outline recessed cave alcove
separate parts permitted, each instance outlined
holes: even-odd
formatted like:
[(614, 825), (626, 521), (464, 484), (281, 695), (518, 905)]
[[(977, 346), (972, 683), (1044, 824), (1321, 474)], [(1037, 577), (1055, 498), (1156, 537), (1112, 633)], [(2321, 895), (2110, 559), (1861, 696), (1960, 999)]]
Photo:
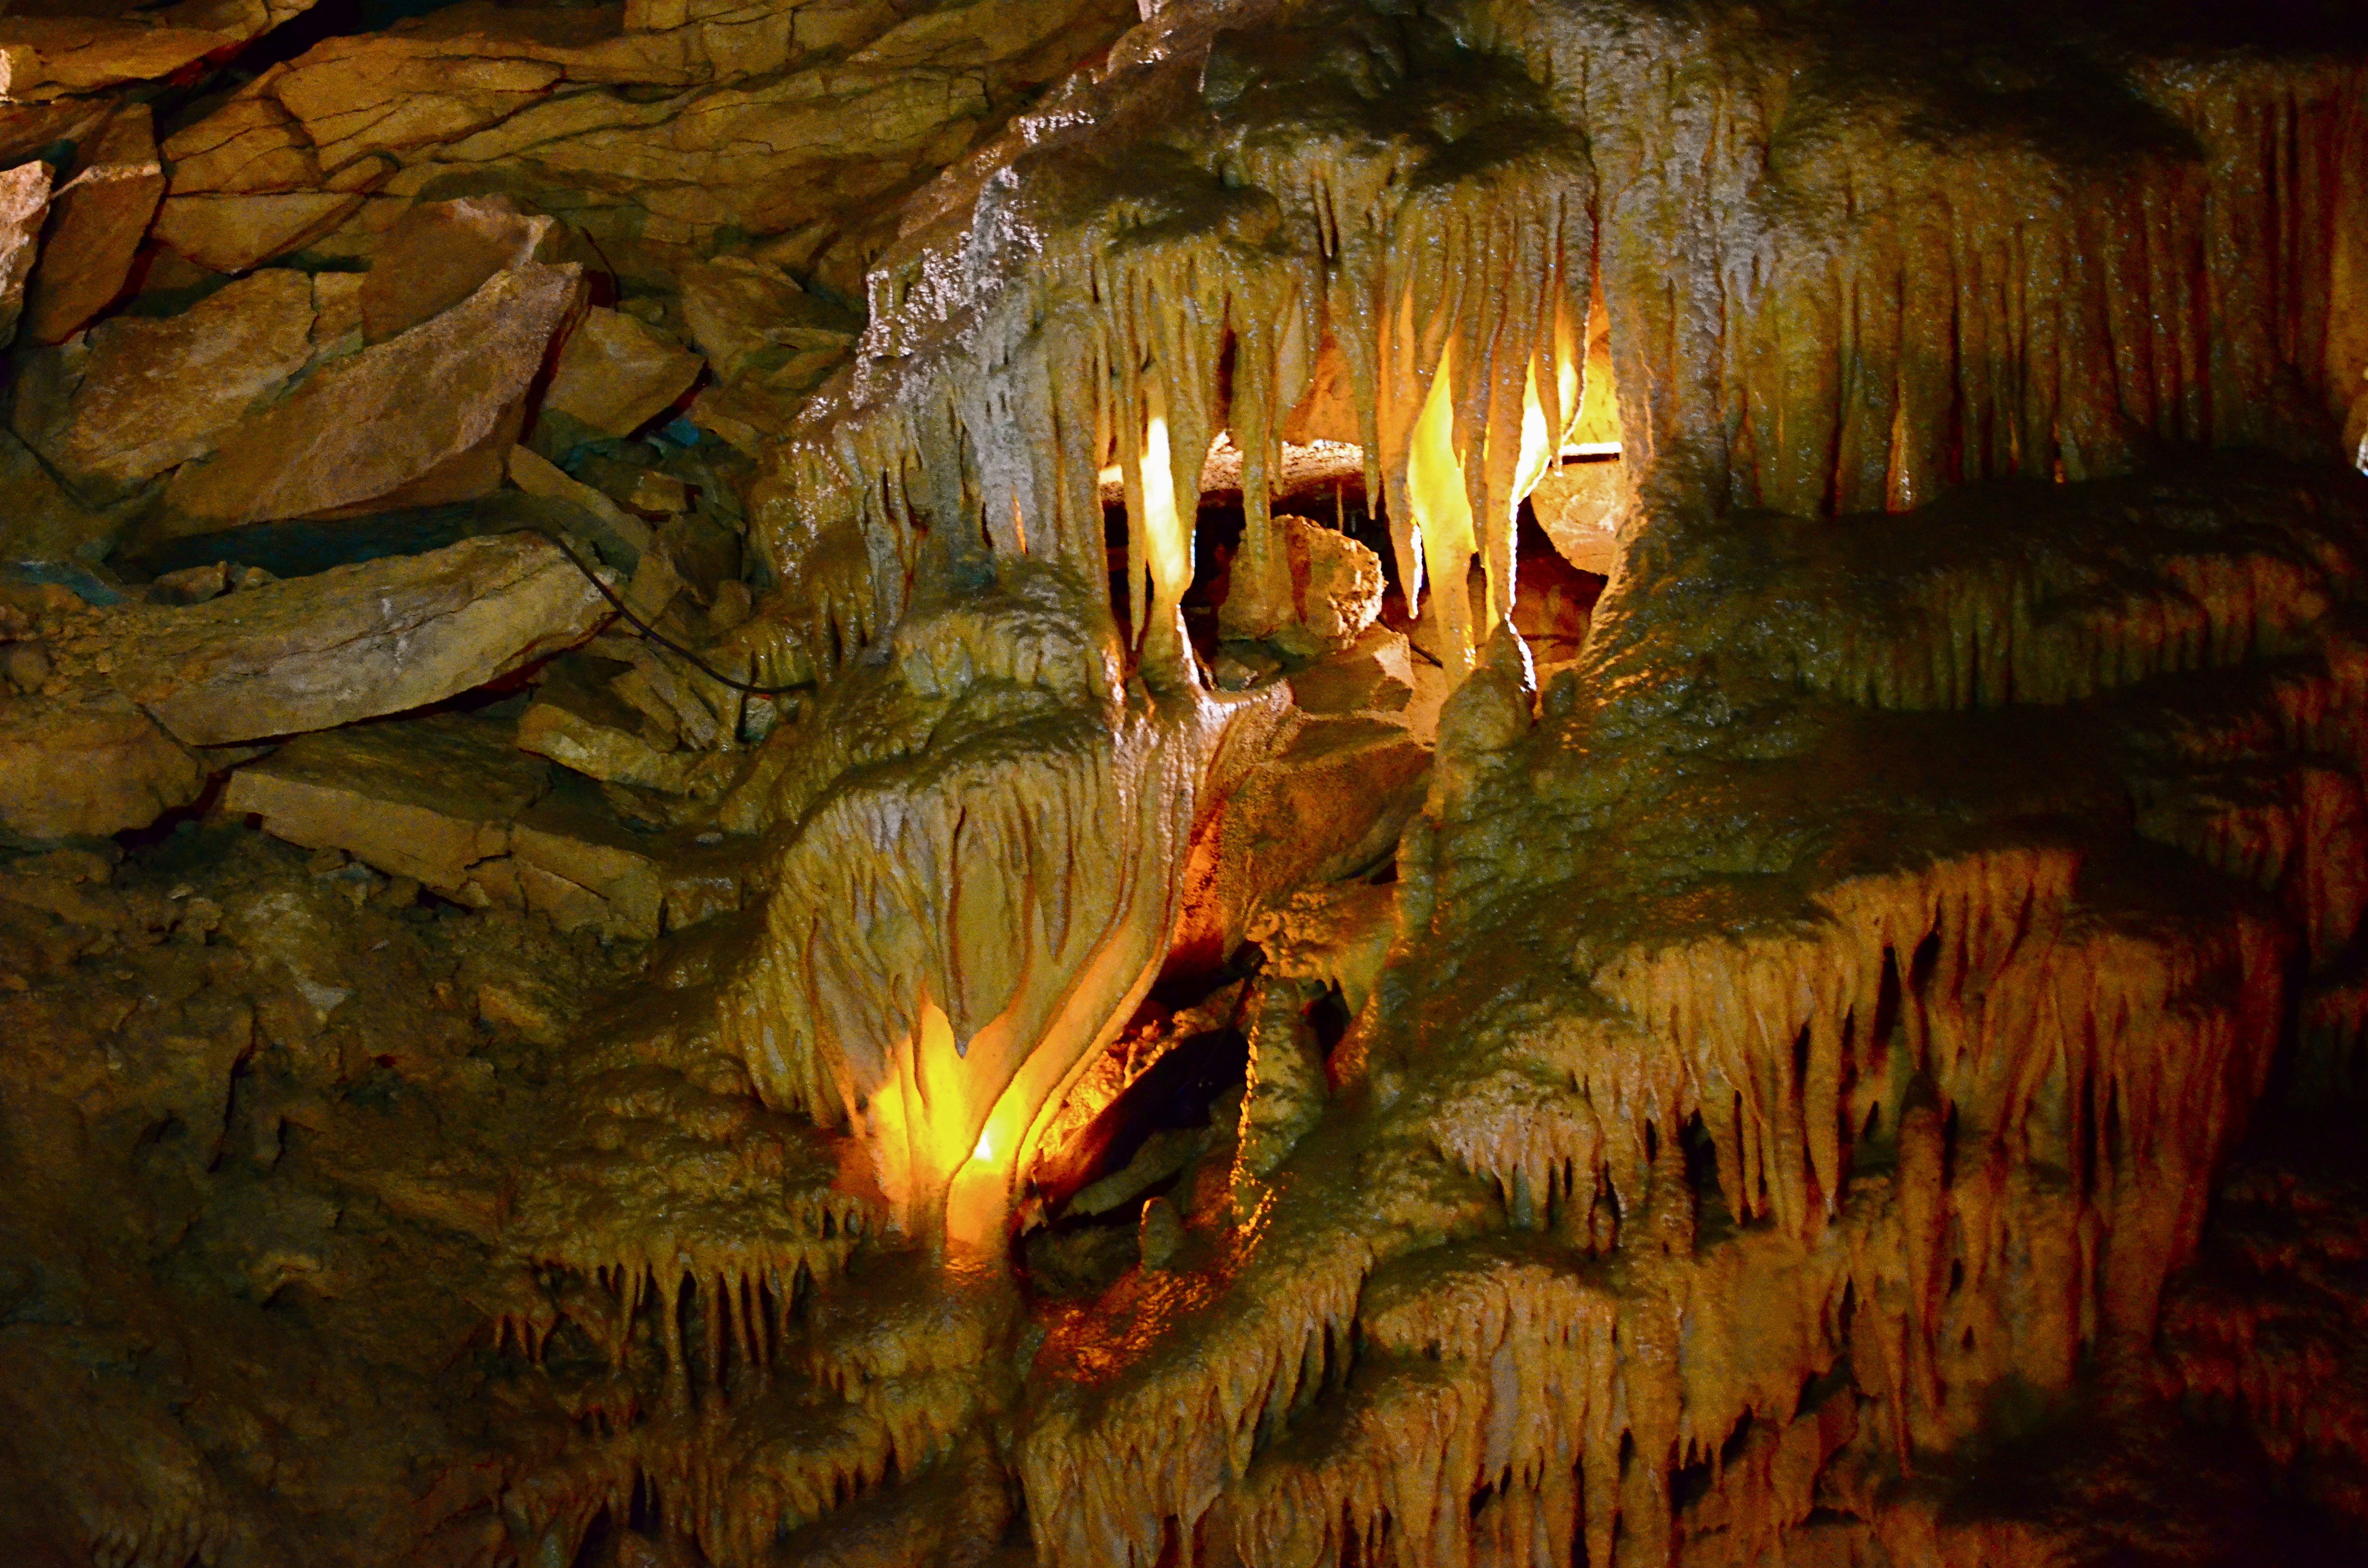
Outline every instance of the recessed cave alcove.
[(1822, 0), (625, 0), (625, 4), (41, 0), (0, 30), (0, 1563), (54, 1568), (2022, 1568), (2354, 1563), (2368, 1559), (2368, 23), (2354, 6)]

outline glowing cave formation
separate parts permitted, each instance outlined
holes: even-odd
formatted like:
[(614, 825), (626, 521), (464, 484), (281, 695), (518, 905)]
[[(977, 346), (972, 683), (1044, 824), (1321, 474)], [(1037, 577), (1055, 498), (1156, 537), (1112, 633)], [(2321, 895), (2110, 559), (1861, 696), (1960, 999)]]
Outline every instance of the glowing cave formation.
[[(1049, 1568), (1640, 1568), (2319, 1562), (2368, 1542), (2368, 1317), (2343, 1285), (2368, 1252), (2368, 1174), (2355, 1152), (2368, 983), (2368, 30), (2335, 7), (1769, 6), (1629, 0), (1145, 0), (1141, 17), (990, 0), (865, 20), (848, 8), (458, 6), (223, 68), (253, 29), (142, 76), (6, 42), (26, 158), (161, 114), (131, 172), (58, 186), (48, 255), (111, 184), (154, 179), (109, 303), (12, 351), (23, 469), (54, 489), (150, 360), (270, 369), (31, 518), (117, 531), (0, 582), (0, 1036), (28, 1041), (0, 1081), (0, 1142), (22, 1212), (0, 1221), (1, 1559), (217, 1568), (302, 1562), (586, 1568), (1040, 1562)], [(187, 506), (356, 385), (344, 422), (418, 471), (348, 497), (359, 458), (306, 467), (321, 502), (230, 531)], [(90, 755), (139, 811), (115, 839), (31, 831), (4, 791)], [(463, 393), (508, 388), (438, 440), (394, 428), (425, 364)], [(378, 51), (427, 76), (351, 123), (317, 108)], [(548, 294), (530, 345), (474, 328), (524, 278)], [(292, 647), (313, 729), (255, 720)], [(285, 243), (248, 260), (224, 236), (253, 199)], [(495, 585), (462, 594), (443, 551), (506, 552)], [(428, 653), (484, 678), (425, 689)], [(71, 314), (44, 271), (28, 323)]]

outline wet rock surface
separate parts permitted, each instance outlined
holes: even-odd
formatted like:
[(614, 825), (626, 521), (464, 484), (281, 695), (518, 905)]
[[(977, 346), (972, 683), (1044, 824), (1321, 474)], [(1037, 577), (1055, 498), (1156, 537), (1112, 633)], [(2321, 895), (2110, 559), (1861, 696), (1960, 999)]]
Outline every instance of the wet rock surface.
[(2319, 1563), (2368, 1540), (2359, 1289), (2368, 1193), (2343, 1139), (2368, 1030), (2368, 495), (2356, 473), (2368, 372), (2368, 35), (2339, 13), (1642, 6), (644, 1), (379, 8), (202, 0), (146, 11), (43, 2), (0, 42), (0, 1561), (149, 1568), (1120, 1565)]

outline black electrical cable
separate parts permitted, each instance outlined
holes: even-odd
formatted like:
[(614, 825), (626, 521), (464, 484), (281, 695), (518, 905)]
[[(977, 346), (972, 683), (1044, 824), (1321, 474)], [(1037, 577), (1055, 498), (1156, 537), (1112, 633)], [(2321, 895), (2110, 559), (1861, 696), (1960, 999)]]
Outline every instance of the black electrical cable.
[(771, 698), (811, 690), (809, 681), (767, 687), (724, 675), (694, 652), (669, 638), (634, 613), (598, 574), (576, 555), (564, 538), (552, 529), (537, 527), (527, 529), (549, 540), (617, 611), (619, 615), (652, 641), (681, 656), (709, 677), (728, 687), (751, 696)]

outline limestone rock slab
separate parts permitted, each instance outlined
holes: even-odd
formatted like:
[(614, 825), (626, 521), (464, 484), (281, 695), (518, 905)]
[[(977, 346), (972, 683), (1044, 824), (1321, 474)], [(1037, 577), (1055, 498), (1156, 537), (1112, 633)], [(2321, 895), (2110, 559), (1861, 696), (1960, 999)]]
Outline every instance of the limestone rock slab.
[(37, 343), (59, 344), (92, 319), (120, 293), (165, 187), (149, 108), (146, 104), (130, 104), (106, 123), (79, 155), (80, 169), (54, 194), (47, 240), (28, 292), (27, 332)]
[(1547, 470), (1530, 498), (1533, 514), (1561, 556), (1578, 570), (1608, 576), (1618, 552), (1613, 527), (1625, 494), (1624, 465), (1619, 460), (1567, 463)]
[(397, 220), (381, 238), (372, 265), (361, 282), (359, 302), (365, 342), (375, 344), (391, 338), (465, 301), (497, 273), (529, 263), (554, 224), (550, 217), (523, 215), (506, 199), (492, 196), (422, 204)]
[(256, 813), (266, 832), (309, 847), (340, 849), (390, 875), (409, 876), (447, 897), (478, 907), (499, 903), (541, 913), (564, 930), (591, 926), (609, 935), (646, 939), (657, 936), (670, 888), (660, 863), (582, 779), (555, 786), (551, 766), (507, 745), (508, 725), (486, 715), (442, 715), (360, 725), (306, 735), (233, 774), (223, 796), (224, 810)]
[(369, 562), (260, 586), (184, 609), (131, 607), (114, 681), (175, 734), (191, 744), (215, 744), (319, 729), (423, 706), (471, 688), (583, 640), (609, 618), (606, 601), (550, 540), (533, 533), (471, 539), (426, 554)]
[(306, 847), (341, 849), (389, 874), (409, 876), (442, 894), (482, 904), (493, 896), (464, 897), (481, 863), (507, 856), (513, 819), (549, 790), (549, 765), (504, 744), (504, 725), (470, 716), (434, 715), (415, 721), (359, 725), (302, 736), (271, 756), (233, 771), (222, 795), (225, 811), (260, 814), (265, 831)]
[(1287, 514), (1271, 518), (1271, 546), (1262, 574), (1246, 548), (1235, 560), (1228, 595), (1221, 608), (1221, 625), (1228, 637), (1266, 639), (1293, 656), (1307, 657), (1349, 646), (1378, 618), (1384, 578), (1379, 558), (1370, 548), (1342, 533)]
[(277, 66), (208, 116), (176, 133), (162, 145), (163, 155), (172, 165), (169, 189), (174, 196), (267, 193), (309, 190), (321, 185), (323, 172), (310, 139), (295, 118), (269, 93), (271, 85), (287, 68)]
[(543, 407), (570, 415), (606, 434), (625, 437), (673, 403), (694, 382), (704, 365), (700, 358), (635, 318), (610, 310), (591, 308), (564, 345)]
[(47, 99), (165, 76), (238, 41), (237, 37), (203, 28), (155, 26), (130, 19), (10, 17), (0, 19), (0, 97), (19, 100)]
[(242, 273), (330, 231), (360, 207), (366, 192), (302, 190), (270, 194), (256, 193), (167, 195), (154, 223), (154, 235), (197, 265), (222, 273)]
[(47, 165), (36, 161), (0, 173), (0, 347), (12, 340), (22, 311), (28, 281), (37, 257), (51, 192), (51, 170)]
[[(180, 533), (356, 509), (463, 499), (496, 488), (525, 397), (542, 364), (546, 347), (581, 303), (579, 268), (531, 263), (492, 277), (461, 304), (400, 335), (324, 368), (290, 398), (238, 424), (224, 435), (213, 460), (182, 470), (166, 493), (166, 506), (181, 519)], [(437, 494), (421, 486), (472, 457), (483, 460), (483, 472), (465, 472)]]
[(103, 488), (130, 486), (212, 450), (217, 438), (254, 405), (289, 381), (311, 358), (315, 312), (313, 279), (290, 269), (266, 269), (225, 287), (179, 315), (163, 318), (115, 317), (92, 329), (82, 343), (53, 351), (29, 363), (16, 415), (18, 432), (71, 482)]

